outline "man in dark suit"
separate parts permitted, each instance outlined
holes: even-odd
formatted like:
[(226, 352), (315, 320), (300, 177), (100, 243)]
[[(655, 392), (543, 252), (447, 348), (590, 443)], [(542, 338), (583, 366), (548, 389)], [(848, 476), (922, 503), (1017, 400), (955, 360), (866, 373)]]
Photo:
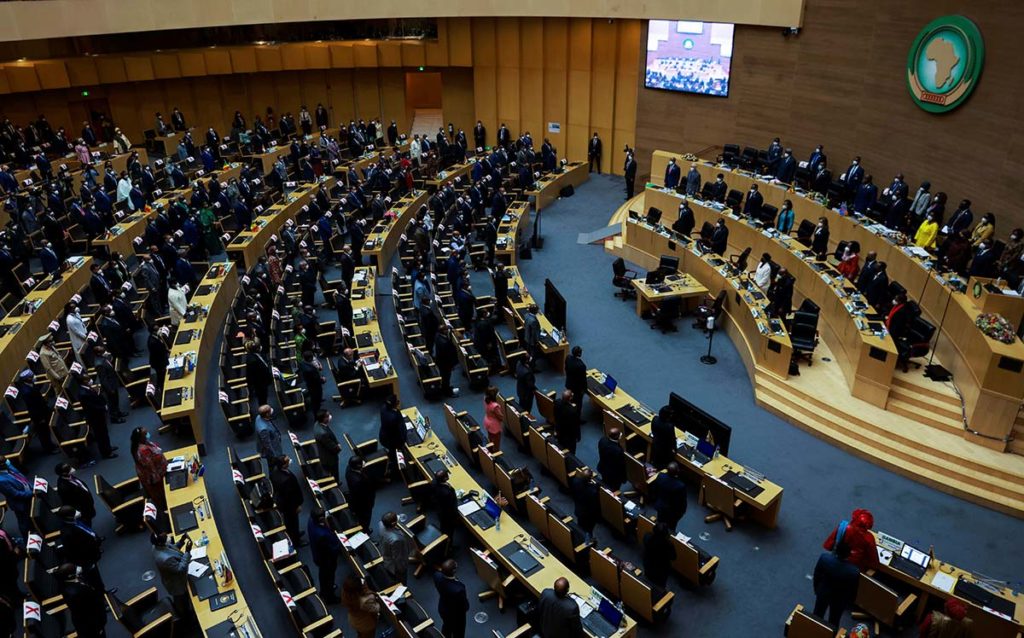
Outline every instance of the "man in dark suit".
[(729, 231), (724, 218), (719, 218), (716, 224), (710, 240), (711, 248), (714, 253), (724, 256), (728, 246), (728, 241)]
[(815, 149), (809, 157), (807, 167), (809, 175), (815, 175), (819, 170), (821, 166), (827, 162), (827, 156), (824, 154), (822, 145), (817, 145)]
[(832, 172), (828, 170), (826, 161), (823, 157), (818, 163), (815, 171), (811, 172), (811, 189), (818, 193), (824, 194), (828, 192), (832, 182)]
[(388, 450), (390, 472), (397, 473), (397, 454), (404, 449), (407, 441), (407, 431), (403, 416), (400, 411), (400, 401), (398, 397), (392, 394), (387, 397), (380, 413), (380, 425), (378, 440), (381, 446)]
[(580, 468), (570, 480), (570, 490), (574, 503), (574, 515), (576, 523), (585, 533), (585, 542), (590, 542), (593, 536), (593, 532), (600, 515), (599, 490), (592, 471), (587, 468)]
[(871, 250), (866, 256), (865, 260), (857, 279), (856, 284), (857, 289), (862, 293), (866, 293), (869, 284), (873, 278), (876, 271), (880, 263), (877, 258), (877, 253)]
[(346, 468), (345, 481), (348, 491), (346, 495), (349, 506), (360, 525), (366, 530), (371, 530), (372, 512), (375, 504), (376, 492), (376, 487), (371, 478), (366, 475), (363, 458), (352, 455)]
[[(108, 459), (117, 457), (116, 451), (117, 447), (111, 445), (107, 420), (110, 409), (106, 400), (103, 396), (100, 386), (92, 383), (83, 377), (78, 393), (78, 397), (85, 420), (89, 427), (90, 434), (97, 444), (103, 458)], [(124, 422), (123, 418), (117, 421)]]
[(573, 391), (567, 389), (562, 393), (561, 397), (554, 402), (555, 431), (557, 440), (561, 448), (566, 449), (575, 454), (578, 441), (581, 437), (580, 422), (577, 405), (573, 403), (574, 395)]
[(692, 197), (697, 195), (700, 191), (702, 178), (700, 173), (695, 164), (692, 164), (686, 176), (685, 189), (685, 194)]
[(270, 478), (273, 488), (276, 507), (282, 516), (288, 536), (294, 545), (299, 547), (309, 544), (302, 539), (304, 533), (299, 528), (299, 513), (305, 498), (297, 478), (289, 468), (291, 460), (286, 454), (272, 460), (273, 467), (270, 473)]
[(39, 252), (39, 257), (44, 274), (49, 275), (57, 271), (59, 267), (60, 261), (58, 256), (52, 247), (51, 242), (44, 240), (41, 248)]
[(89, 267), (92, 273), (90, 281), (90, 287), (97, 301), (101, 305), (108, 304), (112, 298), (113, 291), (111, 286), (101, 271), (101, 266), (95, 262)]
[(111, 418), (114, 423), (123, 423), (127, 413), (120, 411), (120, 393), (121, 381), (114, 367), (112, 357), (104, 346), (98, 345), (93, 348), (96, 356), (94, 366), (98, 383), (106, 400), (107, 404), (111, 411)]
[(780, 268), (773, 282), (770, 286), (767, 293), (770, 303), (768, 309), (770, 316), (774, 317), (783, 318), (787, 317), (792, 308), (792, 299), (793, 295), (794, 279), (785, 268)]
[(69, 610), (72, 623), (78, 635), (85, 637), (102, 638), (106, 636), (105, 628), (107, 620), (107, 611), (103, 588), (94, 586), (78, 575), (76, 566), (69, 562), (58, 567), (55, 573), (58, 591), (62, 594), (63, 600)]
[(601, 476), (602, 483), (610, 490), (617, 491), (626, 480), (626, 471), (625, 452), (620, 443), (621, 431), (617, 428), (611, 428), (606, 435), (600, 439), (598, 445), (599, 458), (597, 469)]
[(679, 204), (678, 217), (672, 226), (672, 229), (679, 234), (689, 237), (695, 226), (695, 219), (693, 211), (688, 204), (685, 200)]
[(600, 139), (597, 132), (594, 133), (588, 145), (588, 150), (589, 172), (593, 172), (596, 163), (598, 173), (601, 174), (602, 141)]
[(992, 248), (992, 239), (987, 239), (980, 244), (977, 249), (971, 262), (968, 272), (968, 277), (976, 277), (991, 278), (996, 276), (996, 251)]
[(517, 363), (515, 372), (516, 376), (516, 393), (518, 402), (520, 407), (523, 411), (528, 413), (532, 411), (534, 400), (534, 393), (536, 389), (536, 378), (533, 366), (533, 356), (528, 351)]
[(255, 342), (247, 342), (245, 346), (247, 352), (246, 357), (246, 380), (250, 396), (255, 398), (258, 406), (266, 404), (269, 390), (272, 380), (271, 369)]
[(763, 202), (763, 197), (758, 190), (758, 186), (755, 182), (751, 186), (746, 198), (743, 209), (743, 215), (755, 219), (759, 219)]
[(797, 165), (792, 153), (791, 149), (787, 148), (780, 158), (774, 175), (776, 180), (785, 184), (791, 184), (794, 178)]
[(569, 596), (570, 588), (568, 580), (560, 576), (554, 583), (552, 588), (546, 589), (541, 593), (537, 608), (537, 612), (539, 620), (539, 633), (542, 638), (581, 638), (585, 636), (580, 615), (579, 607), (575, 601)]
[(877, 186), (873, 184), (873, 176), (867, 175), (863, 178), (863, 182), (858, 186), (853, 201), (853, 208), (856, 213), (864, 213), (876, 204), (878, 192)]
[(960, 203), (947, 224), (948, 231), (947, 234), (952, 235), (957, 234), (966, 229), (970, 228), (973, 222), (973, 213), (970, 209), (971, 204), (970, 200), (964, 199)]
[(626, 198), (628, 200), (634, 197), (635, 189), (635, 182), (637, 171), (637, 163), (632, 151), (627, 152), (624, 167), (624, 171)]
[(475, 148), (484, 148), (486, 145), (486, 129), (480, 120), (478, 120), (473, 130)]
[(441, 634), (445, 638), (464, 638), (466, 630), (466, 615), (469, 609), (469, 603), (465, 585), (455, 577), (457, 566), (455, 560), (449, 559), (443, 562), (439, 571), (433, 574), (434, 583), (438, 593), (438, 612), (442, 622)]
[(678, 185), (680, 181), (681, 172), (675, 158), (671, 158), (665, 170), (664, 183), (665, 188), (674, 190)]
[[(447, 324), (440, 324), (433, 340), (433, 352), (434, 362), (438, 368), (441, 379), (441, 391), (444, 396), (452, 397), (459, 395), (459, 388), (451, 386), (451, 375), (454, 368), (458, 364), (457, 351), (451, 340)], [(431, 311), (429, 316), (434, 316)]]
[(57, 489), (62, 505), (71, 507), (79, 513), (83, 522), (91, 527), (96, 511), (93, 497), (87, 485), (75, 475), (75, 469), (67, 463), (63, 462), (56, 465), (55, 471), (58, 477), (57, 484)]
[(657, 513), (657, 520), (666, 524), (674, 532), (678, 523), (685, 513), (687, 506), (687, 492), (685, 484), (680, 477), (681, 473), (680, 466), (673, 460), (667, 466), (665, 472), (658, 476), (650, 487), (652, 502)]
[(103, 591), (105, 587), (98, 568), (98, 562), (102, 554), (102, 538), (88, 525), (83, 522), (74, 508), (65, 504), (58, 509), (58, 517), (61, 521), (60, 528), (60, 553), (66, 561), (82, 569), (82, 578), (91, 585)]
[(826, 618), (833, 627), (838, 627), (845, 610), (853, 605), (856, 597), (860, 575), (860, 571), (856, 565), (847, 562), (850, 552), (848, 545), (844, 542), (840, 541), (832, 552), (825, 552), (820, 555), (813, 574), (813, 585), (816, 597), (813, 611), (816, 616)]
[(724, 175), (720, 172), (716, 178), (715, 182), (711, 183), (709, 190), (709, 198), (713, 201), (724, 203), (728, 192), (728, 186), (724, 179)]
[(458, 506), (458, 501), (455, 489), (449, 483), (449, 473), (446, 469), (436, 470), (434, 477), (432, 500), (438, 516), (438, 527), (442, 533), (446, 534), (453, 543), (454, 536), (459, 517)]
[(878, 265), (872, 278), (868, 284), (865, 293), (866, 298), (871, 305), (877, 309), (884, 304), (888, 304), (889, 278), (887, 272), (887, 266), (885, 262), (880, 262)]
[(302, 353), (302, 360), (299, 365), (299, 371), (303, 381), (307, 394), (307, 406), (314, 415), (319, 411), (323, 401), (323, 387), (325, 380), (321, 369), (315, 359), (312, 351), (308, 350)]
[(336, 591), (335, 577), (339, 553), (342, 551), (342, 545), (336, 534), (327, 524), (324, 509), (317, 507), (312, 510), (307, 526), (307, 532), (313, 560), (318, 569), (319, 594), (324, 603), (331, 604), (339, 601)]
[(658, 469), (664, 469), (674, 458), (676, 446), (676, 431), (673, 412), (671, 406), (665, 405), (659, 411), (652, 421), (651, 429), (653, 438), (651, 463)]
[(576, 410), (579, 421), (582, 422), (582, 404), (587, 388), (587, 366), (582, 360), (582, 348), (575, 345), (565, 363), (565, 377), (566, 375), (565, 387), (572, 391), (576, 404)]
[(503, 148), (506, 148), (511, 142), (511, 135), (509, 130), (504, 123), (501, 123), (498, 133), (498, 145)]
[(774, 137), (766, 152), (768, 173), (774, 175), (776, 172), (781, 158), (783, 154), (783, 149), (779, 137)]
[(853, 196), (862, 182), (865, 174), (863, 168), (860, 164), (860, 156), (855, 156), (847, 170), (840, 176), (840, 180), (846, 190), (849, 198)]

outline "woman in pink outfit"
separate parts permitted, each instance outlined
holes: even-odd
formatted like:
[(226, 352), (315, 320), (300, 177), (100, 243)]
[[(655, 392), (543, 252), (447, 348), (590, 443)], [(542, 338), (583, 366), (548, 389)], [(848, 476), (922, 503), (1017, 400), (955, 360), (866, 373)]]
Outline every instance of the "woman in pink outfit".
[(502, 406), (498, 400), (498, 388), (491, 386), (485, 390), (484, 405), (484, 427), (487, 432), (489, 442), (492, 447), (492, 452), (496, 452), (500, 450), (500, 445), (504, 415)]

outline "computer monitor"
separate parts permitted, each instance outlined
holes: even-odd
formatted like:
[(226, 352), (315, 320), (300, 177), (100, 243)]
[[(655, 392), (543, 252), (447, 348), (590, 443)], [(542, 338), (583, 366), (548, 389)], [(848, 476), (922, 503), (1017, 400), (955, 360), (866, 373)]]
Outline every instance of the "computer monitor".
[(658, 284), (662, 282), (664, 278), (664, 273), (660, 270), (652, 270), (647, 272), (645, 278), (645, 284), (650, 285), (654, 285)]
[(499, 517), (501, 513), (501, 508), (492, 498), (488, 497), (485, 504), (484, 509), (488, 515), (495, 519)]
[(680, 261), (678, 257), (667, 255), (661, 255), (659, 263), (659, 270), (660, 270), (667, 274), (675, 274), (678, 270)]
[(700, 439), (697, 444), (697, 451), (706, 456), (710, 458), (714, 457), (716, 449), (716, 445), (704, 439)]
[(618, 609), (607, 599), (602, 597), (598, 607), (598, 613), (614, 627), (618, 628), (621, 624), (624, 615), (623, 612)]
[(604, 384), (608, 389), (610, 393), (614, 393), (617, 386), (617, 381), (611, 376), (606, 374)]

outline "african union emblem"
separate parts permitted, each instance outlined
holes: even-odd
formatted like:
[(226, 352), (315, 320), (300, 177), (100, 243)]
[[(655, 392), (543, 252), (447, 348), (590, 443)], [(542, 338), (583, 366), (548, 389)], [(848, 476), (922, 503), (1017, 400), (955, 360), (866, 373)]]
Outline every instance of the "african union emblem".
[(984, 63), (984, 46), (980, 32), (975, 24), (965, 16), (953, 15), (938, 18), (929, 23), (917, 36), (908, 54), (907, 67), (907, 84), (914, 101), (924, 110), (934, 113), (947, 112), (963, 103), (977, 84)]

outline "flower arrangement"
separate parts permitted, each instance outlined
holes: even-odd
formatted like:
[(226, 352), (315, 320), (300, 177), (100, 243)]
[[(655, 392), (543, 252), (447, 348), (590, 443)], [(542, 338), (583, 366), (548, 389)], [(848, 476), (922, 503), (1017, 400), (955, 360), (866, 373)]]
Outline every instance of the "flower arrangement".
[(1015, 342), (1017, 337), (1011, 324), (998, 313), (982, 313), (976, 320), (976, 324), (986, 336), (1007, 344), (1011, 344)]

